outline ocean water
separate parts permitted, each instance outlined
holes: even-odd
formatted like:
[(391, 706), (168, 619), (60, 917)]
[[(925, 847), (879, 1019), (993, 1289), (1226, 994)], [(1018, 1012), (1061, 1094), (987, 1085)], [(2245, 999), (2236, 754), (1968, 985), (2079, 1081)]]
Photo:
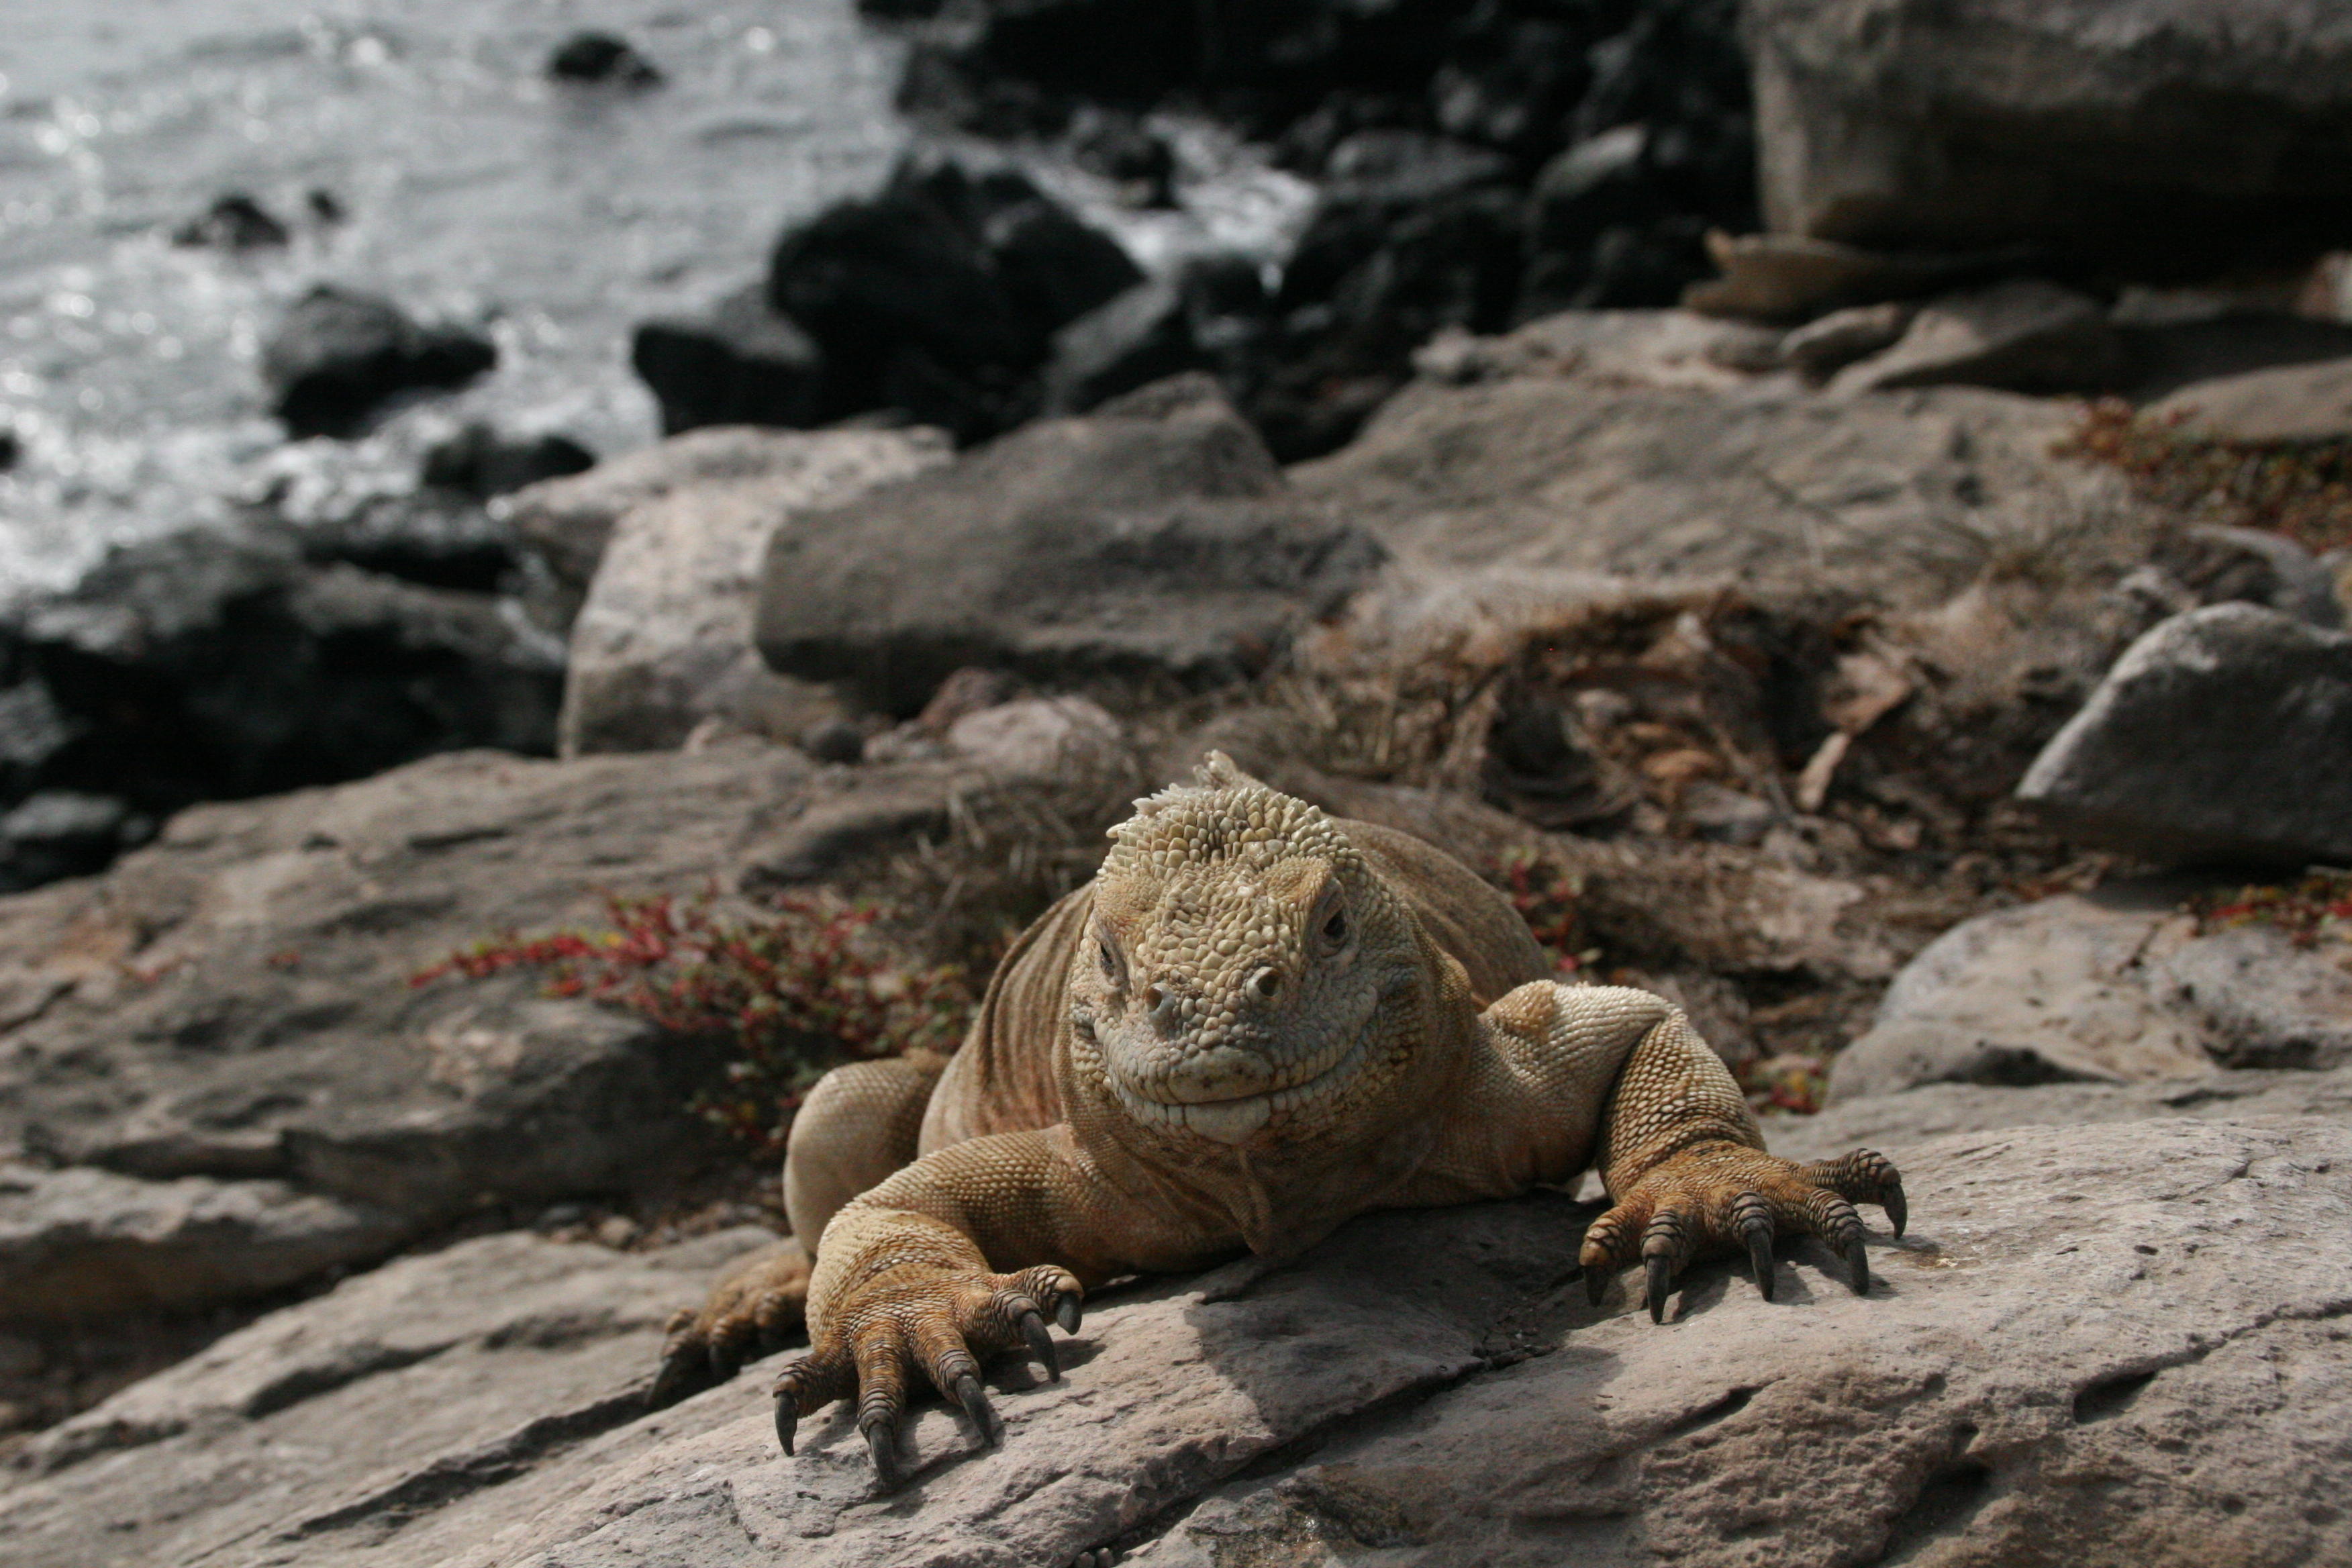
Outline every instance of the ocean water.
[[(0, 0), (0, 424), (15, 428), (24, 455), (0, 479), (0, 597), (68, 581), (110, 542), (214, 521), (283, 452), (257, 370), (258, 344), (282, 306), (320, 280), (388, 293), (414, 313), (486, 325), (502, 350), (497, 372), (434, 411), (436, 419), (485, 416), (509, 430), (559, 430), (606, 453), (653, 438), (656, 410), (626, 366), (629, 327), (648, 313), (693, 306), (756, 275), (781, 224), (880, 181), (908, 135), (889, 110), (899, 47), (858, 23), (850, 0), (779, 0), (712, 5), (618, 0)], [(541, 74), (552, 47), (585, 26), (628, 36), (667, 77), (651, 91), (558, 85)], [(170, 232), (228, 190), (247, 191), (295, 231), (291, 246), (235, 253), (173, 246)], [(310, 212), (311, 191), (331, 193), (341, 222)]]

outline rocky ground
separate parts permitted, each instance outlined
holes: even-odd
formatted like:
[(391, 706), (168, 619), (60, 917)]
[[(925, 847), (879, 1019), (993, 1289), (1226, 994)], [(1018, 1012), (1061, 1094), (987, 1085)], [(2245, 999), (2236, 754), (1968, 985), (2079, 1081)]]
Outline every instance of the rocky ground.
[[(2326, 212), (2279, 209), (2253, 163), (2193, 180), (2257, 251), (2123, 271), (2116, 237), (2153, 234), (2148, 182), (2091, 181), (2082, 203), (1986, 203), (1958, 153), (2006, 148), (2021, 189), (2179, 153), (2147, 103), (2275, 92), (2315, 137), (2345, 111), (2331, 22), (2286, 28), (2265, 76), (2199, 52), (2201, 11), (2130, 7), (2173, 62), (2000, 4), (1883, 8), (1901, 25), (1847, 39), (1830, 6), (1748, 5), (1769, 234), (1702, 242), (1654, 204), (1618, 226), (1699, 280), (1683, 309), (1515, 285), (1501, 313), (1362, 307), (1412, 339), (1339, 373), (1307, 301), (1252, 305), (1314, 351), (1220, 358), (1214, 273), (1144, 270), (1002, 156), (1025, 138), (1088, 145), (1151, 205), (1155, 115), (1213, 110), (1315, 165), (1335, 254), (1367, 222), (1373, 282), (1589, 175), (1735, 112), (1684, 47), (1706, 7), (1592, 7), (1588, 81), (1520, 81), (1546, 7), (1490, 5), (1351, 99), (1328, 75), (1424, 37), (1420, 10), (1301, 34), (1297, 74), (1241, 70), (1181, 28), (1135, 81), (1074, 85), (1055, 50), (1160, 12), (1066, 2), (909, 17), (918, 107), (992, 138), (788, 234), (761, 289), (637, 339), (679, 434), (601, 465), (459, 432), (431, 458), (468, 507), (290, 480), (250, 536), (134, 552), (24, 622), (0, 725), (25, 751), (0, 919), (0, 1563), (1068, 1562), (1104, 1548), (1144, 1563), (2304, 1563), (2342, 1558), (2352, 1150), (2352, 637), (2346, 633), (2352, 330), (2328, 317)], [(1912, 1231), (1874, 1239), (1867, 1300), (1791, 1247), (1772, 1304), (1725, 1264), (1694, 1273), (1664, 1327), (1575, 1281), (1579, 1195), (1360, 1221), (1297, 1266), (1118, 1286), (1092, 1309), (1058, 1386), (1006, 1378), (1007, 1446), (982, 1453), (942, 1408), (913, 1425), (914, 1481), (879, 1497), (843, 1421), (778, 1457), (756, 1373), (654, 1415), (641, 1408), (662, 1321), (730, 1258), (771, 1237), (777, 1103), (812, 1064), (942, 1024), (1020, 923), (1091, 870), (1104, 826), (1213, 746), (1324, 806), (1423, 835), (1505, 888), (1570, 975), (1644, 984), (1676, 998), (1743, 1079), (1782, 1152), (1880, 1148), (1906, 1173)], [(787, 1005), (752, 1038), (729, 963), (821, 939), (827, 953), (767, 982)], [(1702, 82), (1611, 153), (1610, 71)], [(191, 763), (144, 797), (67, 786), (163, 738)], [(1489, 157), (1477, 176), (1349, 209), (1378, 152), (1390, 179)], [(1998, 33), (2035, 66), (2006, 99), (1955, 68)], [(1271, 388), (1312, 363), (1332, 422), (1304, 441)], [(1540, 99), (1550, 119), (1514, 132), (1496, 105)]]

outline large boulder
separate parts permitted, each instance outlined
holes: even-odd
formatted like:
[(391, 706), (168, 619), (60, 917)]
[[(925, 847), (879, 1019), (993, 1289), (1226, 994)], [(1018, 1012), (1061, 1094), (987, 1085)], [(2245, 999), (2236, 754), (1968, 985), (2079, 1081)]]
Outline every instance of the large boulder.
[[(1576, 570), (1640, 580), (1715, 578), (1760, 595), (1855, 595), (1884, 611), (1922, 610), (1948, 601), (2002, 557), (2036, 561), (2035, 578), (2077, 590), (2111, 583), (2146, 558), (2156, 531), (2114, 474), (2051, 456), (2077, 416), (2053, 404), (1994, 392), (1938, 388), (1854, 401), (1825, 401), (1788, 379), (1753, 374), (1769, 357), (1756, 331), (1674, 312), (1572, 312), (1499, 339), (1458, 341), (1423, 353), (1424, 376), (1384, 407), (1349, 448), (1290, 470), (1294, 488), (1377, 535), (1400, 557), (1445, 569)], [(2087, 604), (2071, 618), (2088, 626)]]
[(1873, 1027), (1839, 1055), (1832, 1068), (1832, 1093), (1839, 1103), (1933, 1083), (2027, 1085), (2074, 1081), (2139, 1083), (2200, 1077), (2220, 1064), (2239, 1068), (2336, 1068), (2352, 1060), (2352, 978), (2341, 942), (2300, 946), (2286, 929), (2259, 922), (2204, 931), (2180, 906), (2192, 883), (2116, 884), (2087, 895), (2067, 894), (1981, 915), (1945, 933), (1918, 954), (1889, 987)]
[(2252, 860), (2288, 865), (2352, 863), (2352, 635), (2316, 627), (2275, 610), (2236, 603), (2209, 605), (2169, 618), (2132, 644), (2078, 713), (2053, 737), (2018, 787), (2018, 797), (2070, 835), (2161, 861)]
[(940, 469), (887, 485), (850, 506), (801, 514), (773, 534), (758, 608), (758, 646), (774, 669), (807, 679), (853, 681), (875, 707), (911, 714), (960, 666), (995, 665), (1045, 681), (1136, 677), (1202, 687), (1263, 668), (1304, 625), (1336, 609), (1377, 565), (1381, 552), (1363, 531), (1296, 499), (1264, 447), (1204, 375), (1147, 386), (1082, 417), (1039, 422)]
[(1888, 250), (1963, 250), (2022, 242), (2141, 276), (2211, 274), (2235, 259), (2306, 257), (2352, 238), (2352, 164), (2341, 153), (2352, 128), (2352, 16), (2326, 0), (2126, 0), (2120, 4), (2053, 5), (2019, 0), (1745, 0), (1743, 19), (1753, 61), (1763, 205), (1773, 230)]
[(677, 747), (707, 718), (790, 742), (838, 712), (825, 690), (767, 670), (751, 644), (753, 595), (771, 536), (796, 511), (845, 505), (874, 486), (947, 460), (934, 432), (843, 431), (819, 434), (765, 434), (754, 437), (765, 459), (756, 474), (727, 481), (705, 480), (635, 507), (620, 516), (572, 630), (558, 742), (563, 754)]
[(949, 1411), (927, 1400), (908, 1426), (909, 1483), (881, 1499), (849, 1409), (803, 1422), (798, 1458), (777, 1453), (764, 1376), (748, 1375), (654, 1415), (638, 1412), (662, 1308), (751, 1234), (632, 1258), (502, 1236), (406, 1261), (267, 1319), (68, 1424), (34, 1450), (36, 1473), (0, 1495), (0, 1523), (24, 1568), (114, 1561), (131, 1542), (144, 1561), (616, 1564), (635, 1562), (1054, 1564), (1112, 1546), (1143, 1564), (1444, 1561), (1773, 1563), (1824, 1568), (1930, 1549), (1949, 1562), (2109, 1565), (2330, 1562), (2352, 1550), (2352, 1525), (2336, 1500), (2352, 1356), (2332, 1321), (2352, 1289), (2352, 1260), (2332, 1241), (2352, 1200), (2352, 1132), (2311, 1123), (2264, 1130), (2179, 1121), (1988, 1132), (1900, 1146), (1914, 1229), (1898, 1243), (1874, 1226), (1872, 1295), (1857, 1300), (1815, 1246), (1783, 1247), (1774, 1303), (1722, 1262), (1695, 1269), (1663, 1328), (1620, 1285), (1594, 1310), (1573, 1276), (1586, 1208), (1556, 1196), (1361, 1219), (1291, 1268), (1252, 1264), (1104, 1293), (1052, 1384), (1010, 1366), (996, 1374), (1005, 1444), (983, 1449)]

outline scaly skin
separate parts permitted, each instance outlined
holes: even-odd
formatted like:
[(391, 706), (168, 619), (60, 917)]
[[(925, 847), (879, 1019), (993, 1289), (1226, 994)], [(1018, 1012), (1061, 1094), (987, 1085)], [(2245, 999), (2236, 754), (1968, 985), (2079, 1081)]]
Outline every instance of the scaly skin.
[(827, 1077), (797, 1120), (787, 1155), (786, 1202), (796, 1237), (820, 1236), (813, 1263), (791, 1242), (738, 1266), (702, 1310), (675, 1321), (655, 1398), (672, 1399), (775, 1344), (804, 1317), (812, 1347), (777, 1379), (778, 1430), (788, 1453), (799, 1417), (851, 1396), (884, 1486), (897, 1479), (897, 1427), (918, 1374), (961, 1408), (991, 1444), (1003, 1429), (980, 1384), (980, 1358), (1020, 1349), (1058, 1375), (1047, 1319), (1074, 1331), (1086, 1289), (1123, 1274), (1192, 1269), (1244, 1248), (1276, 1260), (1297, 1256), (1358, 1213), (1509, 1196), (1599, 1167), (1613, 1205), (1588, 1228), (1580, 1258), (1596, 1303), (1619, 1268), (1642, 1261), (1649, 1313), (1661, 1321), (1675, 1275), (1702, 1255), (1745, 1251), (1769, 1300), (1775, 1236), (1816, 1235), (1843, 1255), (1857, 1292), (1868, 1286), (1856, 1201), (1883, 1205), (1899, 1235), (1906, 1216), (1899, 1176), (1871, 1152), (1801, 1167), (1768, 1152), (1737, 1085), (1677, 1009), (1636, 989), (1559, 985), (1509, 904), (1457, 863), (1401, 834), (1339, 819), (1265, 787), (1213, 752), (1198, 781), (1140, 801), (1093, 881), (1041, 918), (1000, 967), (963, 1048), (941, 1074), (935, 1064), (864, 1063)]

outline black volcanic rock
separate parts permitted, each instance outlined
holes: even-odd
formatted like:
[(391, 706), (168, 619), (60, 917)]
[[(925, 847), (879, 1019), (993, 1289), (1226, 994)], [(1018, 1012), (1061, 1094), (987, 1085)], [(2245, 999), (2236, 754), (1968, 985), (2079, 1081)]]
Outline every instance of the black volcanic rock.
[(552, 50), (546, 66), (546, 74), (556, 80), (583, 83), (607, 83), (634, 88), (650, 87), (662, 81), (661, 72), (625, 40), (613, 34), (590, 30), (574, 34)]
[(184, 247), (209, 247), (234, 250), (284, 246), (290, 237), (285, 225), (247, 193), (232, 192), (220, 196), (204, 214), (185, 223), (173, 233), (173, 244)]
[(263, 347), (261, 372), (273, 395), (273, 410), (295, 437), (352, 435), (381, 403), (398, 392), (414, 389), (453, 389), (467, 384), (496, 364), (497, 349), (487, 338), (455, 327), (423, 328), (385, 299), (321, 284), (290, 309)]

